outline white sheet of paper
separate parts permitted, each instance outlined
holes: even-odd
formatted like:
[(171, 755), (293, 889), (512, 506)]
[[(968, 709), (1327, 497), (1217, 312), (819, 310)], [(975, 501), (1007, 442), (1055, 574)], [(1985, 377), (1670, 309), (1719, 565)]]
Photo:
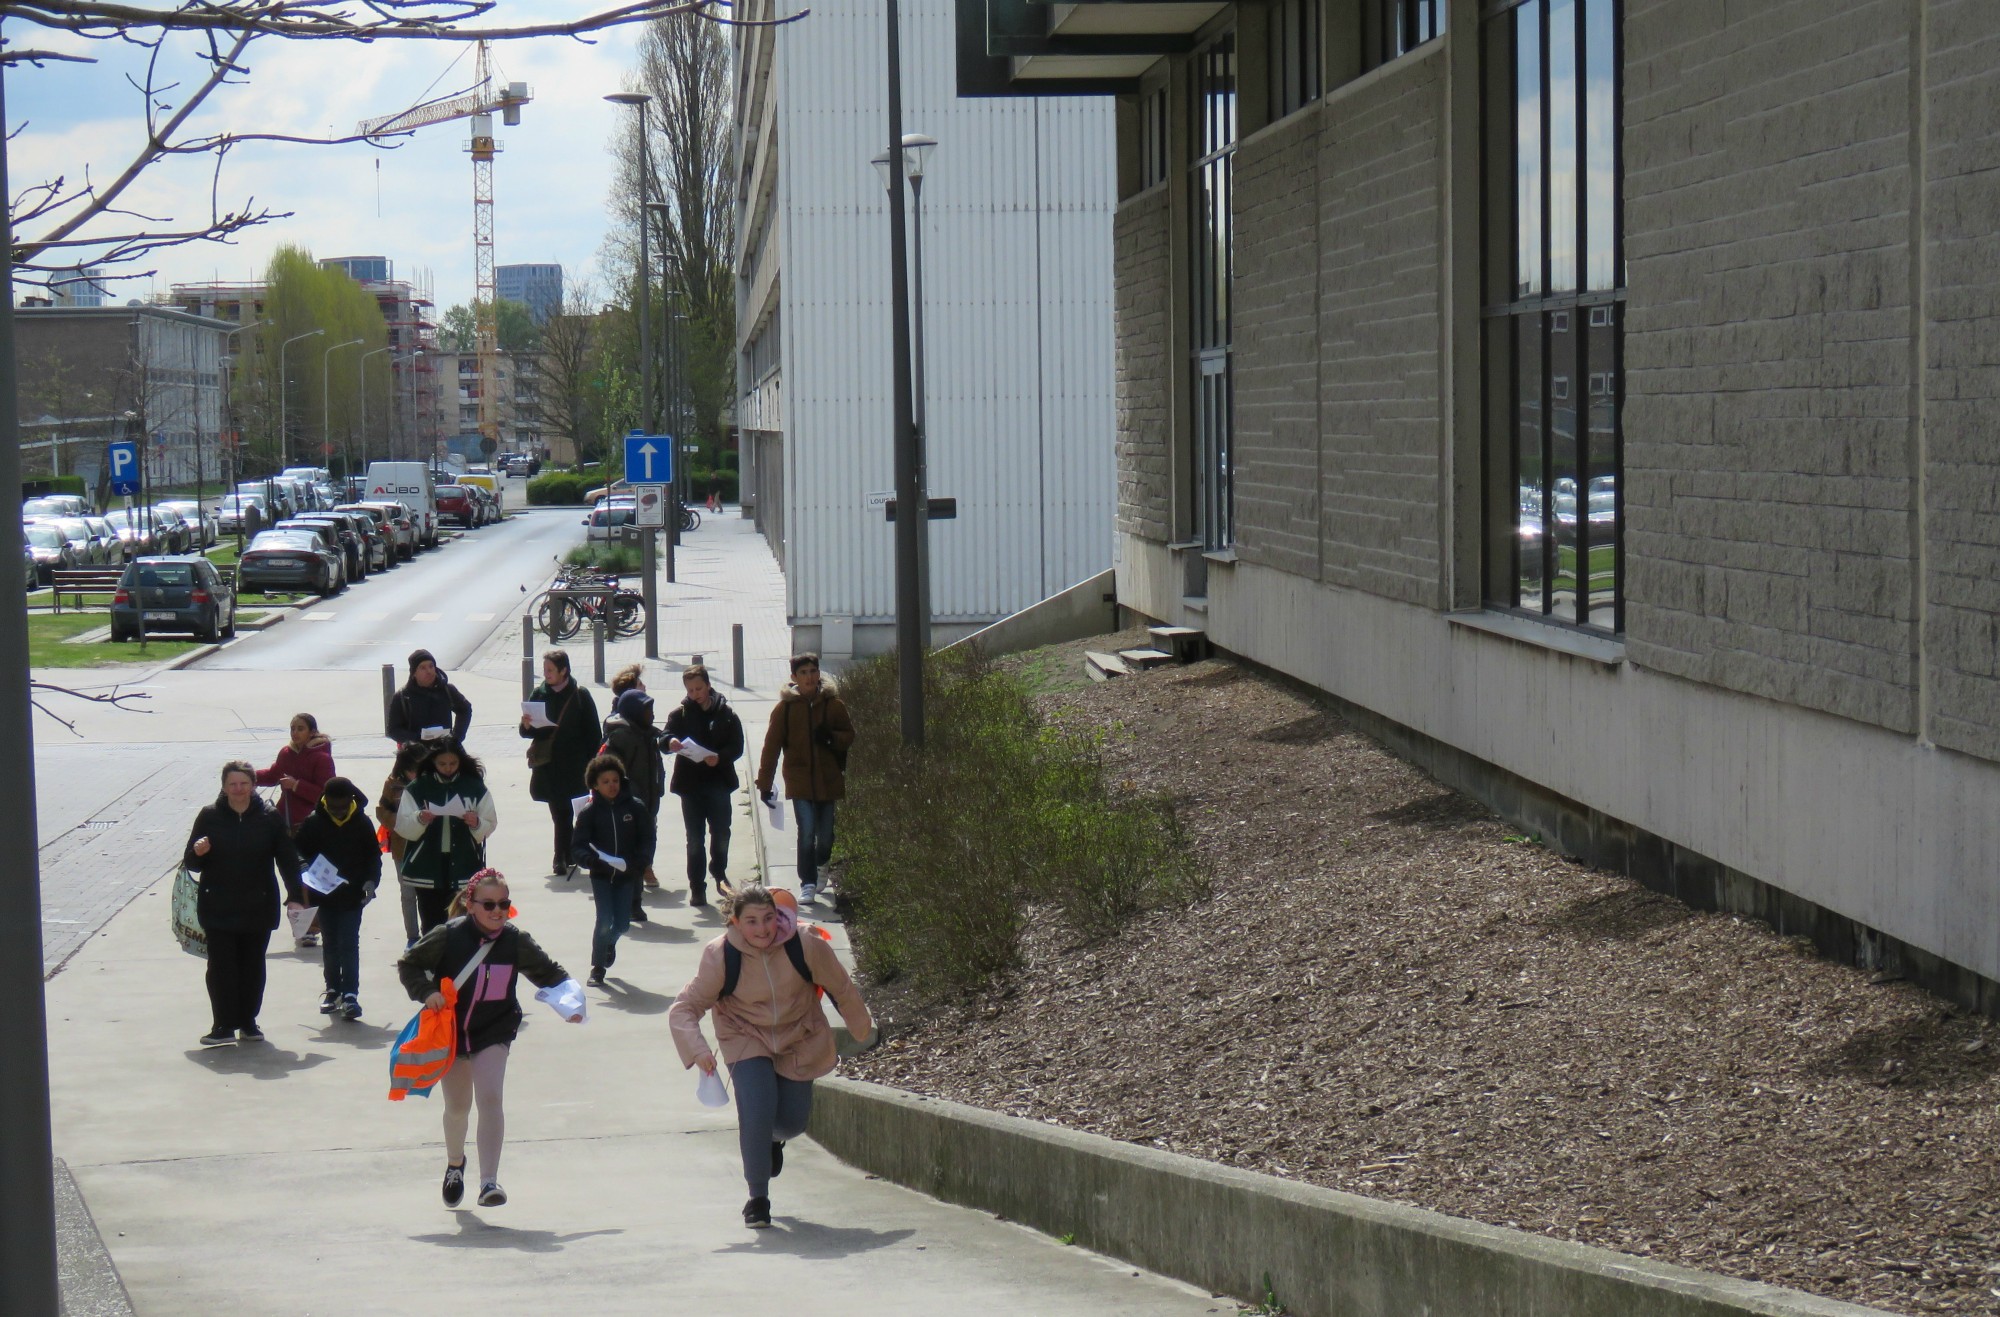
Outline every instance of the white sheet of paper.
[(295, 941), (304, 937), (313, 925), (318, 913), (316, 907), (302, 907), (287, 910), (288, 921)]
[(601, 861), (616, 872), (623, 873), (627, 871), (627, 862), (621, 858), (607, 853), (593, 845), (592, 849)]
[(422, 729), (420, 735), (422, 740), (428, 741), (443, 738), (449, 735), (450, 728), (442, 726), (430, 726)]
[(697, 1085), (697, 1097), (703, 1106), (712, 1109), (718, 1109), (728, 1105), (729, 1096), (720, 1077), (718, 1070), (702, 1072)]
[(322, 894), (329, 893), (346, 881), (324, 853), (314, 859), (302, 872), (302, 880), (307, 887)]
[(435, 815), (448, 818), (463, 818), (469, 807), (466, 801), (461, 798), (453, 796), (433, 808), (431, 812)]
[(680, 756), (698, 762), (704, 759), (714, 752), (689, 739), (682, 739), (676, 752)]
[(775, 800), (766, 807), (768, 811), (770, 825), (773, 830), (781, 832), (785, 830), (785, 813), (782, 800)]
[(527, 718), (529, 726), (533, 728), (545, 728), (557, 726), (547, 717), (545, 701), (522, 701), (521, 708), (523, 715)]
[(575, 1022), (588, 1023), (588, 1008), (583, 988), (572, 977), (551, 988), (539, 989), (535, 994), (536, 999), (550, 1006), (566, 1021), (579, 1017)]
[(580, 796), (572, 798), (573, 817), (579, 817), (591, 800), (591, 792)]

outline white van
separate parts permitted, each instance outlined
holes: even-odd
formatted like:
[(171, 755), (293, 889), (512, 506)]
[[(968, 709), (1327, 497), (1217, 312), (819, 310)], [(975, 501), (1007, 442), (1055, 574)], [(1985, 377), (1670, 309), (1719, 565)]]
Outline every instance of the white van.
[(438, 543), (438, 521), (431, 473), (428, 464), (418, 461), (376, 461), (370, 463), (366, 473), (362, 501), (379, 500), (400, 502), (411, 508), (418, 521), (418, 541), (424, 548), (435, 548)]

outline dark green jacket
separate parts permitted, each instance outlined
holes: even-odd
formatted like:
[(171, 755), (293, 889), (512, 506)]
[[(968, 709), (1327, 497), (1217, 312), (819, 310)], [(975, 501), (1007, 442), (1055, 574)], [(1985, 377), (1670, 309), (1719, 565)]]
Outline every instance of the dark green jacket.
[[(395, 831), (408, 841), (401, 868), (402, 879), (415, 887), (454, 890), (486, 865), (484, 842), (497, 826), (497, 808), (481, 777), (464, 770), (447, 782), (431, 772), (421, 773), (406, 789), (398, 809)], [(426, 810), (436, 813), (438, 807), (455, 797), (467, 803), (477, 815), (479, 826), (470, 829), (460, 818), (439, 816), (424, 824), (419, 815)]]

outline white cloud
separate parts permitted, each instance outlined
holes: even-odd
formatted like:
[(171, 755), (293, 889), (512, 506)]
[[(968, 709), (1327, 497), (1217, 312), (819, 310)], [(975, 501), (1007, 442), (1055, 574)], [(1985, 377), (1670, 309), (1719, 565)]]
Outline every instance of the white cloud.
[[(248, 144), (230, 153), (217, 198), (229, 210), (249, 199), (293, 216), (245, 232), (234, 246), (192, 245), (156, 254), (157, 278), (131, 285), (135, 297), (181, 281), (256, 279), (279, 244), (301, 244), (320, 256), (375, 254), (390, 257), (402, 277), (430, 274), (440, 309), (473, 295), (472, 165), (464, 149), (470, 127), (461, 121), (424, 128), (395, 149)], [(593, 45), (555, 38), (496, 46), (496, 77), (529, 83), (533, 96), (518, 127), (498, 129), (504, 150), (494, 166), (498, 262), (556, 261), (575, 277), (589, 273), (603, 236), (611, 162), (605, 148), (614, 131), (629, 131), (629, 112), (601, 101), (635, 63), (636, 28), (603, 33)], [(312, 134), (349, 133), (361, 118), (392, 113), (425, 96), (461, 91), (472, 82), (473, 52), (457, 43), (397, 42), (359, 45), (262, 39), (249, 48), (249, 83), (216, 91), (193, 121), (202, 129)], [(142, 142), (139, 95), (125, 80), (143, 75), (143, 63), (130, 47), (39, 33), (32, 44), (97, 56), (97, 66), (58, 65), (9, 73), (7, 93), (10, 121), (27, 126), (9, 147), (10, 175), (16, 188), (59, 173), (78, 178), (86, 166), (98, 181), (116, 175)], [(129, 194), (131, 208), (180, 222), (207, 217), (213, 162), (195, 158), (154, 164)], [(578, 13), (574, 3), (508, 0), (487, 21), (514, 23)], [(190, 84), (200, 74), (183, 39), (166, 65)]]

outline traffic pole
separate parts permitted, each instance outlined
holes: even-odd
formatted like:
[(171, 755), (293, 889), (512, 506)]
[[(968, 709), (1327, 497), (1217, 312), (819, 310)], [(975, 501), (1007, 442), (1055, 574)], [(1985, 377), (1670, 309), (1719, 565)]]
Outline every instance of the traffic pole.
[(381, 665), (381, 674), (385, 735), (393, 736), (390, 726), (390, 713), (396, 691), (395, 668), (393, 664), (385, 663)]
[(646, 659), (657, 660), (659, 656), (658, 613), (659, 609), (657, 537), (653, 527), (640, 528), (642, 543), (642, 586), (644, 611), (644, 650)]
[(745, 689), (745, 662), (744, 633), (742, 623), (732, 624), (732, 644), (733, 684), (736, 689)]

